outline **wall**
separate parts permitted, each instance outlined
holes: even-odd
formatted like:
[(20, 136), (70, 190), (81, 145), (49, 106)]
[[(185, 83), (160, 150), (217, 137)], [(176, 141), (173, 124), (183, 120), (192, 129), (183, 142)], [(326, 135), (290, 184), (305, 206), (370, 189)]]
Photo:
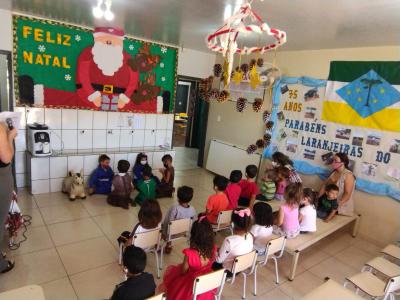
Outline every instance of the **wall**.
[(205, 78), (211, 75), (210, 70), (212, 70), (215, 60), (215, 54), (208, 52), (203, 52), (185, 48), (180, 48), (179, 50), (178, 71), (178, 75), (181, 75), (198, 78)]
[(0, 50), (5, 50), (12, 51), (12, 18), (11, 11), (0, 9), (0, 18), (1, 22), (0, 29)]
[[(286, 76), (307, 76), (324, 79), (328, 77), (330, 61), (335, 60), (400, 60), (400, 47), (376, 47), (320, 50), (306, 51), (287, 51), (277, 52), (276, 63)], [(254, 113), (250, 107), (242, 113), (238, 113), (235, 108), (236, 102), (227, 102), (222, 104), (211, 103), (209, 113), (206, 142), (207, 148), (205, 152), (205, 160), (208, 154), (209, 141), (213, 138), (246, 147), (262, 136), (264, 129), (261, 113)], [(381, 244), (400, 239), (400, 203), (386, 197), (375, 196), (357, 191), (355, 194), (356, 210), (363, 215), (360, 230), (360, 234), (368, 237), (377, 243)], [(320, 187), (320, 180), (315, 176), (303, 176), (305, 184), (316, 188)], [(272, 106), (268, 93), (264, 101), (263, 109)], [(212, 73), (211, 67), (208, 74)], [(220, 115), (220, 121), (217, 120)]]

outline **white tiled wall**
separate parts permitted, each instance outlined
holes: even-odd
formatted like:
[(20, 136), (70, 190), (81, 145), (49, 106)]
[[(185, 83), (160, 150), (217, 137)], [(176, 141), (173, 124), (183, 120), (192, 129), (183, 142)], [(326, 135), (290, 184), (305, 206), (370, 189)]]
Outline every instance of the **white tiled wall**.
[[(26, 147), (26, 124), (37, 122), (47, 124), (51, 130), (51, 146), (53, 150), (80, 150), (109, 149), (113, 151), (119, 149), (151, 147), (155, 147), (172, 143), (173, 114), (141, 114), (121, 112), (107, 112), (71, 109), (31, 108), (17, 107), (14, 109), (22, 113), (20, 128), (18, 135), (15, 141), (16, 149), (17, 185), (20, 187), (26, 186), (30, 167), (27, 167), (28, 162), (25, 155)], [(54, 180), (52, 184), (49, 180), (49, 183), (54, 189), (59, 182)], [(36, 190), (45, 185), (42, 181), (35, 186)], [(132, 153), (131, 158), (136, 157), (136, 153)], [(33, 176), (40, 175), (35, 173)]]

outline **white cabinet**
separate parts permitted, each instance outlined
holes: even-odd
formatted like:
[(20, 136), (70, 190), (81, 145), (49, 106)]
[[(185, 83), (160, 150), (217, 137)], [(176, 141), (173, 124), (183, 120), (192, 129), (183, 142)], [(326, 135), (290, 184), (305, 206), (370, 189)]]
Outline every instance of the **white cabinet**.
[(146, 120), (145, 116), (147, 116), (144, 114), (134, 114), (133, 121), (133, 128), (136, 129), (145, 129)]
[(30, 124), (35, 122), (44, 124), (44, 108), (35, 108), (29, 107), (27, 108), (26, 109), (26, 116), (27, 124)]
[(156, 139), (155, 146), (163, 146), (166, 142), (166, 138), (167, 134), (166, 136), (167, 131), (165, 130), (157, 130), (156, 133)]
[(93, 129), (107, 129), (107, 112), (99, 111), (94, 111), (93, 114)]
[(48, 179), (50, 174), (49, 173), (49, 160), (48, 156), (43, 158), (31, 158), (31, 179), (33, 180)]
[(78, 149), (92, 149), (93, 144), (92, 143), (93, 135), (92, 137), (93, 132), (92, 130), (84, 129), (80, 130), (78, 130)]
[(121, 113), (117, 112), (108, 112), (107, 115), (107, 129), (120, 129), (122, 125), (122, 118)]
[(77, 129), (77, 123), (78, 113), (76, 109), (62, 109), (62, 129)]
[(155, 114), (146, 114), (145, 117), (146, 122), (145, 127), (145, 129), (156, 129), (157, 127), (157, 115)]
[(158, 114), (157, 117), (157, 121), (156, 128), (159, 129), (163, 129), (163, 130), (167, 129), (168, 121), (168, 116), (170, 115), (164, 114)]
[(119, 147), (122, 148), (130, 148), (132, 147), (132, 143), (133, 135), (134, 130), (130, 129), (123, 129), (121, 130), (120, 139), (120, 143)]
[(168, 115), (167, 120), (167, 128), (165, 129), (169, 130), (173, 130), (174, 120), (174, 114), (168, 114), (167, 117)]
[(45, 124), (51, 129), (61, 129), (62, 127), (62, 116), (61, 109), (55, 109), (45, 108)]
[(143, 148), (144, 146), (145, 134), (145, 130), (134, 130), (132, 137), (132, 147), (135, 148)]
[(78, 110), (78, 129), (92, 129), (93, 127), (93, 111), (87, 110)]
[(107, 130), (103, 129), (105, 130), (93, 130), (93, 149), (105, 149), (107, 144)]
[(109, 129), (108, 131), (107, 129), (107, 149), (114, 149), (119, 148), (120, 138), (120, 130), (113, 130)]
[(145, 130), (144, 137), (144, 147), (154, 147), (156, 142), (156, 131), (154, 130)]
[(64, 149), (69, 150), (73, 150), (77, 149), (77, 130), (62, 130), (62, 138)]
[(68, 162), (67, 157), (50, 157), (50, 178), (64, 178), (68, 173)]

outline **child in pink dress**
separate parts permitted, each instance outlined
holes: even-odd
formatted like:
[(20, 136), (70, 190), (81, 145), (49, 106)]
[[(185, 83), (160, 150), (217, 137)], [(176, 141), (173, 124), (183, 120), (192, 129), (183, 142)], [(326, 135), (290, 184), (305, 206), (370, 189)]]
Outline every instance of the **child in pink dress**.
[[(203, 215), (198, 221), (194, 222), (191, 230), (190, 243), (190, 248), (183, 249), (184, 258), (183, 263), (178, 265), (168, 267), (164, 276), (163, 282), (159, 288), (159, 292), (165, 292), (168, 299), (179, 300), (191, 300), (193, 297), (193, 285), (196, 277), (209, 273), (212, 271), (211, 267), (215, 259), (216, 249), (214, 245), (214, 234), (211, 225)], [(198, 300), (213, 300), (216, 291), (212, 291), (202, 294), (197, 297)]]
[(287, 168), (283, 167), (278, 167), (274, 170), (276, 170), (277, 177), (276, 188), (275, 198), (280, 201), (284, 200), (284, 195), (286, 187), (287, 186), (289, 182), (287, 178), (288, 178), (289, 174), (289, 170)]

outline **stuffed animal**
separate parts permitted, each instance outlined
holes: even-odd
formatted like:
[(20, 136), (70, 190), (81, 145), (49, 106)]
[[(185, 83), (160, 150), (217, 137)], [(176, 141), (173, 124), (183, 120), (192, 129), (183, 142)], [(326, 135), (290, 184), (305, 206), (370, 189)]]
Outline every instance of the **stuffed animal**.
[(86, 198), (84, 183), (83, 170), (81, 170), (80, 173), (76, 173), (73, 171), (69, 171), (69, 173), (67, 177), (63, 180), (62, 188), (62, 192), (70, 194), (69, 195), (70, 201), (74, 201), (77, 197), (82, 199)]

